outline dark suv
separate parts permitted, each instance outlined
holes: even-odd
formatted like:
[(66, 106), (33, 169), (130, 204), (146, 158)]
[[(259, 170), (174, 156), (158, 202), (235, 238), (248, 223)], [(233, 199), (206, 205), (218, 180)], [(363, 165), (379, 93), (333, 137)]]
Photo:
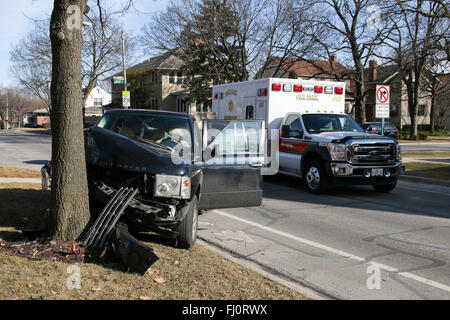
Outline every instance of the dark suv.
[[(387, 136), (391, 137), (396, 140), (400, 139), (399, 138), (399, 131), (394, 124), (393, 124), (389, 122), (385, 122), (384, 131), (384, 135)], [(362, 124), (362, 128), (363, 128), (365, 132), (370, 133), (378, 134), (381, 135), (381, 122), (370, 122)]]
[[(85, 131), (87, 167), (90, 199), (97, 202), (108, 203), (113, 193), (130, 187), (137, 191), (129, 202), (122, 220), (128, 225), (155, 232), (171, 237), (177, 238), (180, 247), (189, 248), (195, 243), (199, 210), (260, 206), (262, 199), (262, 182), (261, 169), (264, 162), (263, 121), (231, 121), (203, 120), (202, 132), (194, 116), (178, 113), (144, 110), (113, 110), (106, 113), (98, 123)], [(51, 169), (43, 167), (43, 171), (51, 175)], [(44, 190), (50, 184), (43, 180)]]

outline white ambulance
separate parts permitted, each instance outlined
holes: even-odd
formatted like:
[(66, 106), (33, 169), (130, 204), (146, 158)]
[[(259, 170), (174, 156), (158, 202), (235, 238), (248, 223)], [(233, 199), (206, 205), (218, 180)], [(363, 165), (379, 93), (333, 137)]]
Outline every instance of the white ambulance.
[(214, 119), (223, 120), (264, 120), (269, 137), (275, 128), (280, 133), (279, 150), (279, 172), (304, 179), (306, 189), (312, 193), (324, 193), (330, 185), (348, 184), (353, 185), (361, 184), (372, 185), (377, 192), (391, 192), (395, 187), (399, 176), (404, 170), (401, 160), (400, 145), (391, 138), (366, 133), (350, 116), (345, 114), (345, 82), (269, 78), (244, 82), (226, 84), (214, 86), (212, 92), (212, 110)]

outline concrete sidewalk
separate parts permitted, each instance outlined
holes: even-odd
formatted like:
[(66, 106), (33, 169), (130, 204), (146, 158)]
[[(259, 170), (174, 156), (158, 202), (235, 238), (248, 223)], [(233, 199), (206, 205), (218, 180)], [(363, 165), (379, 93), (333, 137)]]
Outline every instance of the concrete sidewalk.
[(0, 177), (0, 183), (30, 183), (41, 184), (41, 179), (39, 178), (10, 178)]

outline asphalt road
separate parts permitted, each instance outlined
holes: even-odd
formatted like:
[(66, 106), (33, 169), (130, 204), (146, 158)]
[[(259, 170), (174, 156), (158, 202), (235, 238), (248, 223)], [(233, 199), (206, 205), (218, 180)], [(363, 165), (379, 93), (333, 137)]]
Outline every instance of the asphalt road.
[(31, 131), (13, 130), (6, 131), (0, 130), (0, 166), (10, 166), (28, 168), (38, 170), (51, 158), (51, 137), (52, 136)]
[(450, 299), (450, 188), (403, 182), (390, 194), (375, 193), (371, 187), (335, 188), (326, 195), (312, 195), (306, 192), (297, 179), (280, 175), (266, 178), (264, 186), (264, 199), (261, 207), (211, 211), (200, 216), (199, 235), (203, 240), (231, 251), (235, 254), (281, 276), (314, 289), (328, 297), (341, 299)]
[[(199, 235), (205, 241), (234, 252), (244, 259), (253, 261), (266, 270), (292, 281), (308, 286), (329, 297), (343, 299), (450, 299), (450, 188), (403, 182), (390, 194), (375, 193), (370, 187), (338, 188), (331, 190), (328, 195), (315, 196), (306, 192), (297, 179), (280, 175), (265, 178), (263, 203), (262, 207), (212, 211), (200, 216)], [(39, 169), (51, 154), (51, 136), (21, 131), (0, 131), (0, 166), (15, 166)], [(408, 145), (408, 149), (415, 148), (417, 144)], [(421, 144), (419, 148), (431, 148)], [(422, 149), (413, 149), (419, 153)]]

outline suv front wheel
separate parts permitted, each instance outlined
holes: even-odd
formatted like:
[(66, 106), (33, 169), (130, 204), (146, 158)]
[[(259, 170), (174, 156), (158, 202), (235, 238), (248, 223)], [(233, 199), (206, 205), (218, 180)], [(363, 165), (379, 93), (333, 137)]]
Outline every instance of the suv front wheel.
[(316, 160), (311, 162), (306, 165), (306, 169), (304, 173), (304, 181), (306, 190), (311, 193), (316, 194), (321, 194), (326, 192), (328, 187), (328, 179), (323, 163)]
[(178, 227), (179, 234), (177, 238), (178, 242), (178, 245), (180, 248), (189, 249), (195, 244), (197, 237), (198, 215), (198, 201), (197, 196), (194, 196), (192, 200), (182, 209), (187, 211), (184, 218)]

